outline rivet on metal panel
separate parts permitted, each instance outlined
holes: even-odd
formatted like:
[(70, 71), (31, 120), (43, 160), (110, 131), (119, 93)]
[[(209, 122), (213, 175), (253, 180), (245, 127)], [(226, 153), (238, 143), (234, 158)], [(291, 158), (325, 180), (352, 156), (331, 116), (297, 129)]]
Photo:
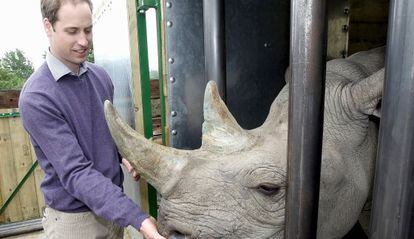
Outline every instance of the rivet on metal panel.
[(170, 2), (166, 2), (166, 6), (167, 8), (171, 8), (172, 7), (172, 3)]
[(343, 24), (342, 29), (343, 32), (347, 32), (349, 28), (348, 25), (344, 25)]
[(172, 111), (171, 114), (172, 118), (173, 117), (177, 116), (177, 112), (176, 111)]
[(167, 21), (167, 27), (172, 27), (173, 23), (171, 21)]
[(171, 83), (174, 83), (175, 81), (175, 77), (170, 77), (169, 79)]
[(341, 50), (340, 55), (341, 53), (342, 58), (346, 58), (347, 52), (346, 50)]
[(349, 15), (350, 11), (349, 8), (345, 8), (344, 10), (344, 14), (347, 15)]
[(174, 58), (169, 58), (168, 61), (171, 65), (172, 64), (174, 63)]
[(173, 130), (171, 131), (172, 135), (177, 135), (178, 131), (177, 133), (177, 130)]

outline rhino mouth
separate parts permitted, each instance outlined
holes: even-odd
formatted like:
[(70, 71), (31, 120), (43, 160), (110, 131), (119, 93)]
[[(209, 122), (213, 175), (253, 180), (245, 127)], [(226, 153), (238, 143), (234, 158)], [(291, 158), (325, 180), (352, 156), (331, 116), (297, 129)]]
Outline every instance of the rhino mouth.
[(191, 237), (187, 235), (182, 234), (179, 232), (175, 231), (173, 232), (172, 232), (168, 238), (169, 239), (190, 239)]

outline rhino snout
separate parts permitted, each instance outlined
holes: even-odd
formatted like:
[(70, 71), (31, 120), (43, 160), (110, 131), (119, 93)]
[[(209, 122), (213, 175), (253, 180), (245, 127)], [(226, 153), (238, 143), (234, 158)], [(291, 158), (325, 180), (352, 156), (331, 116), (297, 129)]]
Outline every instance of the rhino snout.
[(190, 237), (182, 234), (178, 232), (175, 232), (169, 236), (168, 239), (190, 239)]

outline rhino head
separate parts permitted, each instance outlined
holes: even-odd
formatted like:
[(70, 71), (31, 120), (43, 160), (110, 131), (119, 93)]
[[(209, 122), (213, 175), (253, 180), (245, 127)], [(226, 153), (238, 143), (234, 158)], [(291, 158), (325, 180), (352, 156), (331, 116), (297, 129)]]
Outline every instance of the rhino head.
[[(285, 197), (287, 186), (288, 87), (284, 87), (272, 104), (269, 115), (263, 125), (253, 130), (245, 130), (240, 127), (219, 96), (215, 83), (209, 82), (205, 90), (202, 146), (195, 150), (180, 150), (156, 144), (146, 139), (123, 122), (109, 102), (105, 102), (105, 114), (112, 135), (121, 153), (162, 196), (160, 200), (159, 221), (161, 233), (167, 236), (184, 235), (188, 238), (283, 238), (285, 223)], [(384, 74), (384, 50), (382, 48), (354, 55), (347, 59), (329, 61), (327, 67), (322, 168), (318, 233), (318, 238), (335, 238), (343, 236), (356, 222), (370, 191), (372, 180), (372, 169), (376, 150), (377, 130), (369, 120), (369, 115), (373, 115), (381, 97)]]

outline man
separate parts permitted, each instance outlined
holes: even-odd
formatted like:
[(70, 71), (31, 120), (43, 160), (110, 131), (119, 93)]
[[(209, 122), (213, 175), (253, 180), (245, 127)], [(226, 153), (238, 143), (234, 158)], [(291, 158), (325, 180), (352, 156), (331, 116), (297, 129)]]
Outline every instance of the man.
[[(47, 238), (123, 238), (123, 227), (130, 225), (141, 231), (146, 238), (165, 238), (159, 235), (154, 222), (131, 200), (125, 196), (122, 190), (123, 177), (118, 153), (111, 136), (104, 117), (103, 103), (106, 99), (113, 101), (113, 85), (107, 73), (101, 68), (85, 61), (92, 42), (92, 4), (90, 0), (41, 0), (41, 6), (44, 28), (50, 43), (49, 51), (46, 56), (46, 62), (31, 75), (22, 90), (19, 105), (23, 123), (30, 136), (39, 164), (46, 174), (41, 185), (47, 207), (42, 222)], [(126, 166), (131, 170), (131, 165)]]

